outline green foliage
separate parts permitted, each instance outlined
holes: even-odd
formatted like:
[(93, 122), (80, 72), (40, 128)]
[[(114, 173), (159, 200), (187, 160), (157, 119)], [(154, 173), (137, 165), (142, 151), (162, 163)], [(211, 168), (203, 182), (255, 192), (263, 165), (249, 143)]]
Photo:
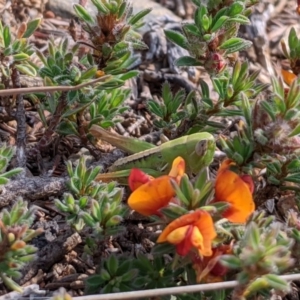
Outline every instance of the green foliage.
[(0, 147), (0, 185), (8, 183), (10, 177), (14, 176), (22, 172), (23, 169), (21, 168), (15, 168), (8, 171), (6, 171), (8, 165), (12, 158), (15, 153), (15, 149), (13, 147), (7, 146), (5, 144), (1, 146)]
[[(137, 290), (143, 290), (176, 286), (176, 281), (179, 279), (183, 272), (183, 268), (179, 268), (173, 271), (170, 263), (166, 263), (164, 258), (160, 256), (151, 257), (140, 254), (136, 258), (120, 257), (112, 255), (108, 258), (102, 261), (100, 265), (98, 266), (96, 274), (89, 277), (86, 281), (86, 290), (88, 294), (97, 293), (108, 293), (123, 292)], [(166, 297), (166, 299), (170, 299), (170, 297)]]
[(222, 149), (226, 154), (230, 158), (234, 160), (239, 165), (245, 165), (251, 158), (254, 152), (255, 148), (255, 143), (254, 139), (253, 134), (249, 127), (245, 127), (243, 122), (242, 125), (239, 127), (236, 135), (230, 139), (220, 136), (220, 144), (222, 145)]
[(245, 285), (248, 287), (241, 293), (238, 288), (234, 293), (235, 296), (239, 295), (240, 299), (245, 299), (250, 295), (257, 293), (270, 293), (272, 289), (285, 292), (290, 290), (289, 284), (277, 275), (293, 265), (294, 261), (291, 256), (291, 248), (293, 244), (293, 240), (286, 235), (285, 228), (280, 223), (276, 222), (272, 216), (266, 218), (262, 212), (253, 215), (252, 219), (248, 223), (245, 230), (240, 239), (234, 246), (234, 253), (231, 255), (224, 255), (221, 260), (222, 264), (231, 269), (235, 269), (239, 271), (237, 279), (241, 285)]
[(251, 172), (255, 166), (261, 169), (266, 168), (266, 176), (269, 183), (278, 186), (282, 189), (286, 189), (299, 191), (299, 187), (300, 179), (297, 154), (300, 148), (299, 139), (298, 135), (300, 126), (298, 119), (299, 111), (299, 83), (296, 79), (292, 84), (289, 90), (285, 90), (282, 79), (272, 79), (273, 94), (269, 99), (256, 101), (253, 105), (243, 93), (241, 112), (245, 122), (241, 122), (237, 127), (237, 134), (231, 138), (221, 137), (220, 141), (223, 151), (240, 166), (244, 166), (246, 170)]
[(99, 237), (107, 237), (111, 235), (117, 235), (122, 232), (123, 228), (120, 224), (128, 210), (121, 202), (122, 201), (123, 191), (122, 189), (116, 187), (114, 183), (110, 183), (105, 186), (106, 190), (100, 193), (90, 201), (90, 205), (89, 212), (86, 211), (82, 212), (82, 217), (84, 221), (88, 226), (92, 228), (95, 235)]
[[(171, 137), (200, 132), (216, 132), (224, 127), (224, 122), (216, 121), (216, 117), (229, 117), (244, 116), (249, 120), (251, 113), (250, 102), (254, 100), (260, 92), (266, 89), (268, 85), (256, 83), (259, 72), (249, 73), (249, 66), (247, 62), (242, 63), (237, 60), (232, 70), (224, 70), (222, 76), (217, 77), (213, 75), (211, 78), (214, 89), (218, 96), (216, 100), (211, 97), (208, 84), (202, 80), (200, 82), (200, 95), (193, 91), (186, 96), (183, 90), (178, 91), (174, 96), (172, 93), (170, 87), (166, 82), (163, 86), (162, 101), (158, 103), (152, 99), (148, 103), (148, 109), (158, 118), (153, 122), (157, 128), (162, 129), (167, 136)], [(247, 156), (251, 155), (251, 148), (248, 152)], [(251, 136), (251, 143), (253, 139)]]
[(97, 94), (94, 102), (90, 105), (89, 110), (91, 118), (90, 125), (97, 124), (104, 128), (112, 126), (120, 121), (120, 117), (127, 109), (128, 111), (128, 107), (123, 105), (124, 101), (129, 98), (130, 90), (128, 89), (123, 89), (115, 89), (108, 91), (102, 91)]
[(83, 72), (73, 63), (74, 56), (75, 56), (78, 49), (78, 45), (73, 46), (72, 49), (69, 49), (68, 44), (68, 39), (66, 38), (55, 44), (54, 40), (50, 40), (48, 44), (48, 51), (47, 57), (39, 51), (37, 51), (37, 54), (43, 64), (39, 71), (40, 76), (44, 79), (45, 84), (50, 85), (75, 85), (81, 83), (85, 80), (92, 79), (95, 75), (97, 70), (96, 68), (92, 68)]
[(135, 282), (135, 285), (140, 289), (153, 289), (174, 286), (179, 277), (183, 274), (184, 269), (179, 267), (175, 269), (172, 266), (171, 262), (166, 262), (166, 258), (159, 256), (154, 256), (152, 259), (144, 255), (138, 255), (137, 259), (134, 261), (133, 265), (139, 270), (139, 274), (138, 278)]
[(299, 70), (300, 50), (300, 40), (297, 35), (295, 28), (292, 27), (289, 33), (288, 40), (288, 47), (284, 41), (282, 39), (281, 44), (282, 48), (284, 56), (289, 59), (291, 68), (295, 74), (299, 74)]
[(160, 210), (162, 213), (172, 220), (173, 220), (189, 212), (200, 208), (214, 213), (221, 212), (228, 207), (226, 203), (209, 204), (213, 194), (213, 182), (207, 178), (207, 171), (205, 167), (199, 173), (194, 183), (191, 182), (186, 174), (184, 174), (180, 181), (179, 185), (174, 181), (172, 179), (172, 184), (176, 193), (178, 203), (172, 203), (166, 207)]
[(256, 98), (259, 93), (267, 87), (267, 85), (257, 84), (256, 80), (259, 73), (255, 72), (249, 75), (249, 66), (247, 62), (242, 63), (237, 61), (234, 66), (231, 73), (229, 70), (224, 71), (222, 77), (212, 77), (212, 83), (215, 91), (218, 95), (217, 101), (213, 101), (211, 98), (208, 84), (201, 80), (201, 94), (202, 98), (200, 104), (194, 101), (190, 101), (187, 105), (189, 106), (188, 110), (192, 112), (198, 112), (192, 115), (193, 127), (189, 129), (189, 133), (198, 130), (211, 132), (221, 128), (224, 126), (221, 122), (216, 122), (214, 117), (226, 117), (245, 116), (245, 105), (250, 101)]
[(152, 99), (147, 102), (148, 109), (159, 118), (152, 123), (158, 128), (162, 129), (166, 132), (170, 131), (174, 126), (178, 127), (179, 121), (181, 121), (186, 115), (182, 108), (185, 98), (185, 93), (183, 89), (181, 89), (174, 95), (172, 94), (171, 89), (169, 83), (165, 82), (162, 88), (162, 102), (158, 103)]
[[(56, 44), (50, 39), (48, 46), (47, 56), (38, 51), (37, 53), (43, 65), (39, 70), (39, 74), (43, 79), (45, 86), (67, 86), (71, 87), (65, 92), (58, 91), (50, 95), (45, 101), (41, 101), (41, 95), (31, 95), (32, 100), (37, 104), (37, 108), (44, 126), (48, 127), (41, 145), (45, 144), (53, 132), (63, 135), (77, 135), (88, 149), (94, 149), (87, 135), (89, 127), (94, 123), (104, 127), (112, 126), (120, 120), (120, 116), (127, 108), (123, 104), (129, 94), (129, 89), (119, 89), (127, 80), (139, 74), (135, 71), (128, 71), (136, 61), (133, 50), (146, 49), (146, 45), (142, 42), (141, 37), (135, 30), (142, 25), (142, 19), (150, 10), (145, 10), (132, 15), (132, 5), (125, 1), (92, 1), (98, 11), (97, 18), (92, 17), (82, 5), (74, 4), (74, 10), (81, 22), (82, 31), (86, 31), (88, 38), (83, 43), (93, 49), (90, 53), (82, 55), (78, 51), (81, 40), (70, 49), (67, 38)], [(50, 127), (44, 115), (44, 111), (49, 111), (53, 117)], [(71, 24), (70, 31), (74, 39), (78, 40)], [(86, 84), (81, 89), (74, 87), (82, 84)], [(79, 55), (79, 63), (75, 58)]]
[[(56, 132), (62, 135), (70, 135), (74, 134), (82, 138), (84, 137), (80, 129), (81, 125), (85, 120), (85, 113), (90, 107), (95, 111), (93, 123), (97, 123), (109, 126), (115, 124), (114, 117), (124, 110), (120, 106), (125, 99), (122, 97), (120, 102), (116, 98), (122, 92), (115, 89), (123, 85), (124, 81), (119, 78), (103, 77), (103, 79), (92, 87), (88, 85), (82, 89), (74, 90), (64, 93), (60, 92), (56, 92), (49, 96), (46, 101), (39, 104), (38, 109), (42, 120), (45, 126), (48, 125), (43, 113), (46, 109), (53, 115), (59, 114), (56, 127)], [(70, 50), (68, 46), (68, 40), (64, 39), (56, 46), (52, 40), (48, 45), (48, 50), (49, 54), (46, 58), (42, 53), (38, 52), (38, 56), (44, 65), (39, 72), (44, 81), (45, 85), (52, 86), (60, 85), (73, 86), (92, 81), (97, 77), (97, 66), (86, 62), (84, 69), (75, 63), (74, 58), (78, 49), (78, 45), (76, 45)], [(35, 103), (41, 102), (37, 96), (33, 96)], [(99, 103), (104, 96), (106, 99), (104, 103)], [(108, 96), (113, 95), (114, 97)]]
[(86, 161), (85, 157), (81, 157), (77, 165), (73, 171), (72, 164), (69, 160), (67, 163), (67, 168), (70, 179), (67, 185), (69, 189), (74, 195), (79, 196), (95, 196), (100, 190), (100, 184), (95, 185), (94, 181), (96, 177), (100, 170), (100, 167), (90, 168), (86, 168)]
[[(218, 137), (219, 149), (237, 164), (236, 168), (245, 173), (258, 174), (266, 180), (266, 184), (278, 187), (299, 199), (300, 185), (299, 132), (300, 80), (296, 78), (287, 90), (282, 79), (272, 78), (272, 93), (267, 99), (257, 98), (268, 86), (257, 82), (259, 72), (250, 72), (248, 62), (239, 62), (237, 53), (250, 47), (251, 43), (237, 36), (240, 25), (249, 24), (250, 9), (257, 1), (191, 0), (196, 6), (193, 22), (182, 24), (182, 32), (166, 30), (165, 34), (170, 41), (189, 51), (189, 56), (179, 57), (174, 64), (178, 66), (203, 66), (210, 75), (214, 95), (208, 83), (200, 80), (198, 89), (186, 95), (184, 90), (172, 91), (168, 83), (163, 83), (161, 100), (148, 100), (147, 107), (155, 117), (154, 126), (171, 138), (199, 132), (211, 132), (217, 134), (226, 127), (223, 120), (240, 118), (234, 133), (226, 131)], [(36, 105), (45, 129), (45, 139), (50, 139), (55, 133), (59, 135), (77, 135), (89, 150), (93, 141), (88, 132), (93, 123), (105, 128), (116, 125), (128, 107), (123, 105), (130, 93), (129, 89), (123, 88), (125, 81), (138, 75), (137, 71), (130, 70), (138, 63), (134, 50), (145, 50), (146, 46), (136, 31), (143, 24), (142, 18), (151, 11), (146, 9), (134, 14), (132, 5), (127, 0), (91, 0), (97, 11), (95, 18), (82, 5), (74, 4), (74, 10), (80, 21), (79, 37), (70, 25), (70, 32), (77, 44), (70, 48), (67, 38), (57, 43), (50, 39), (46, 55), (36, 51), (42, 65), (40, 69), (30, 60), (34, 51), (28, 40), (40, 23), (39, 18), (22, 25), (14, 38), (9, 27), (0, 24), (0, 69), (4, 82), (12, 78), (14, 69), (31, 76), (39, 75), (43, 80), (44, 86), (61, 87), (46, 98), (41, 94), (28, 95)], [(295, 212), (289, 212), (287, 224), (280, 225), (272, 218), (260, 213), (255, 213), (246, 225), (232, 224), (220, 216), (233, 203), (229, 201), (213, 203), (214, 193), (213, 180), (209, 178), (207, 169), (202, 169), (193, 180), (185, 174), (178, 183), (170, 179), (175, 195), (167, 206), (163, 207), (154, 219), (161, 225), (201, 208), (212, 215), (217, 235), (213, 242), (213, 251), (227, 245), (232, 252), (213, 257), (205, 265), (203, 256), (199, 258), (198, 274), (193, 251), (180, 258), (173, 250), (179, 245), (159, 244), (154, 246), (150, 255), (139, 255), (133, 258), (111, 255), (102, 260), (95, 275), (88, 277), (85, 290), (89, 293), (109, 293), (195, 284), (208, 279), (217, 263), (233, 271), (220, 275), (221, 280), (234, 279), (235, 273), (240, 286), (233, 291), (234, 299), (245, 299), (259, 294), (267, 299), (271, 296), (271, 290), (289, 292), (290, 286), (278, 276), (291, 269), (299, 255), (297, 251), (300, 242), (299, 217)], [(123, 220), (129, 210), (123, 203), (123, 190), (114, 183), (98, 183), (97, 176), (101, 167), (87, 167), (87, 160), (82, 157), (74, 168), (71, 163), (67, 162), (67, 170), (70, 178), (67, 184), (69, 190), (61, 200), (55, 200), (56, 207), (66, 215), (67, 222), (85, 237), (84, 254), (96, 257), (110, 238), (115, 238), (124, 232)], [(41, 230), (30, 230), (35, 213), (20, 199), (9, 211), (5, 209), (0, 213), (0, 278), (9, 289), (22, 290), (14, 281), (20, 276), (21, 267), (34, 258), (35, 248), (26, 243), (39, 234)], [(283, 54), (289, 59), (293, 73), (299, 75), (300, 41), (293, 27), (289, 33), (288, 46), (282, 41)], [(21, 169), (6, 170), (14, 154), (13, 148), (4, 145), (0, 149), (0, 184), (6, 184), (10, 177), (19, 173)], [(224, 291), (206, 293), (177, 295), (175, 299), (227, 299)], [(198, 142), (195, 152), (204, 153), (208, 148), (207, 140)], [(186, 235), (191, 234), (190, 229), (197, 230), (187, 222), (190, 228), (180, 227), (179, 235), (186, 229)], [(89, 48), (88, 53), (78, 51), (80, 44)], [(45, 119), (45, 110), (51, 114), (50, 121)], [(199, 279), (195, 277), (203, 272), (207, 274)], [(84, 30), (87, 40), (82, 40)], [(3, 82), (0, 88), (7, 88)], [(60, 298), (69, 298), (63, 294)]]
[[(28, 43), (28, 39), (33, 33), (39, 25), (42, 19), (36, 19), (20, 25), (17, 32), (17, 36), (13, 36), (9, 27), (4, 25), (4, 28), (1, 21), (0, 24), (0, 51), (1, 55), (0, 64), (0, 69), (2, 74), (7, 81), (12, 75), (12, 71), (15, 67), (20, 73), (30, 76), (36, 76), (37, 72), (36, 73), (37, 68), (30, 60), (31, 56), (34, 52), (33, 46)], [(1, 88), (4, 88), (3, 84)]]
[(121, 233), (123, 228), (120, 224), (127, 212), (127, 208), (122, 204), (123, 190), (117, 187), (114, 182), (108, 183), (99, 183), (94, 180), (101, 169), (98, 167), (87, 169), (85, 157), (81, 157), (77, 166), (73, 170), (70, 161), (67, 165), (70, 179), (67, 185), (71, 193), (65, 193), (62, 201), (56, 199), (55, 204), (61, 211), (67, 214), (67, 222), (76, 230), (80, 232), (86, 226), (92, 228), (92, 235), (96, 240), (90, 239), (88, 245), (86, 245), (86, 251), (92, 253), (96, 247), (98, 241), (108, 238), (111, 235), (117, 235)]
[(40, 234), (42, 231), (38, 229), (37, 230), (29, 229), (33, 222), (34, 218), (34, 209), (27, 207), (27, 203), (20, 199), (19, 199), (10, 210), (3, 209), (0, 214), (0, 277), (4, 284), (10, 289), (20, 292), (22, 292), (22, 288), (12, 279), (18, 279), (21, 275), (20, 271), (24, 266), (26, 264), (34, 259), (34, 253), (36, 252), (36, 248), (27, 244), (30, 240)]
[(106, 259), (101, 261), (101, 263), (96, 270), (98, 270), (96, 274), (89, 277), (86, 281), (86, 290), (88, 294), (97, 293), (106, 293), (121, 292), (132, 291), (134, 288), (134, 283), (138, 275), (138, 269), (133, 268), (132, 259), (122, 257), (118, 259), (115, 255), (111, 255)]
[(197, 7), (194, 16), (194, 23), (184, 23), (182, 26), (183, 33), (176, 32), (171, 30), (165, 30), (165, 34), (169, 40), (190, 52), (191, 56), (182, 57), (175, 61), (176, 66), (204, 66), (207, 71), (211, 74), (218, 74), (224, 71), (226, 64), (226, 59), (232, 54), (245, 49), (251, 46), (251, 42), (237, 37), (239, 26), (242, 24), (249, 24), (249, 7), (254, 4), (247, 1), (235, 1), (226, 3), (214, 1), (193, 1)]
[[(132, 15), (132, 5), (127, 1), (120, 0), (118, 1), (107, 1), (93, 0), (92, 2), (95, 6), (97, 10), (97, 15), (95, 19), (89, 14), (85, 8), (78, 4), (74, 5), (75, 12), (82, 23), (82, 29), (87, 32), (88, 36), (85, 44), (90, 46), (94, 50), (93, 55), (98, 68), (102, 70), (107, 74), (118, 74), (123, 73), (131, 67), (135, 63), (136, 58), (132, 50), (142, 50), (147, 49), (147, 45), (143, 43), (140, 35), (135, 30), (143, 25), (142, 18), (149, 13), (152, 9), (146, 9)], [(72, 37), (77, 40), (76, 36)]]

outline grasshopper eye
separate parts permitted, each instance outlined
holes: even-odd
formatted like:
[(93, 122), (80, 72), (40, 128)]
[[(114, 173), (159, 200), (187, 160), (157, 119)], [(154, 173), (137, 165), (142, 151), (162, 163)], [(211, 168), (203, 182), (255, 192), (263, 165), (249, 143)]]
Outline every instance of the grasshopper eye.
[(198, 142), (195, 147), (195, 153), (199, 156), (203, 156), (206, 152), (208, 148), (208, 140), (202, 140)]

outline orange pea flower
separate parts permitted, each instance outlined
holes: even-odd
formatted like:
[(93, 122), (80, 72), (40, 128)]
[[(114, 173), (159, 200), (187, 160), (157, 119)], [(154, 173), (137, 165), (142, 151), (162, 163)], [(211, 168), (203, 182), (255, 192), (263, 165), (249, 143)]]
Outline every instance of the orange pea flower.
[(184, 256), (188, 254), (193, 248), (197, 249), (200, 256), (212, 256), (212, 242), (216, 235), (213, 221), (211, 216), (208, 212), (199, 209), (191, 213), (182, 216), (176, 219), (169, 224), (167, 226), (163, 231), (156, 242), (159, 243), (168, 242), (176, 246), (176, 251), (179, 255)]
[(222, 213), (223, 217), (227, 218), (230, 222), (241, 223), (245, 223), (247, 219), (255, 209), (255, 205), (253, 200), (252, 193), (254, 189), (254, 184), (252, 178), (248, 175), (244, 175), (240, 176), (234, 172), (230, 170), (230, 166), (234, 165), (236, 164), (227, 158), (221, 165), (218, 171), (215, 184), (215, 198), (212, 202), (228, 202), (231, 206)]
[(150, 176), (138, 169), (132, 169), (128, 179), (130, 187), (133, 192), (130, 196), (128, 200), (128, 204), (130, 207), (132, 209), (143, 215), (148, 216), (153, 215), (158, 213), (158, 210), (168, 205), (169, 203), (175, 195), (175, 192), (171, 183), (170, 179), (173, 178), (179, 183), (181, 178), (185, 171), (185, 162), (182, 157), (177, 157), (173, 162), (171, 170), (169, 175), (164, 175), (157, 178), (154, 178)]

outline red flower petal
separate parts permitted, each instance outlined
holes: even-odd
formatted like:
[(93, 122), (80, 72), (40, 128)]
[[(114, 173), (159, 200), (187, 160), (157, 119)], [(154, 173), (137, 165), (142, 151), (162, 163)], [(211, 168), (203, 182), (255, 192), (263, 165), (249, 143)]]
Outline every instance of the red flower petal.
[(251, 193), (253, 194), (255, 186), (254, 187), (254, 183), (252, 177), (249, 175), (248, 175), (244, 174), (246, 175), (241, 175), (240, 177), (248, 186)]
[(176, 251), (179, 255), (184, 256), (188, 254), (192, 247), (192, 243), (191, 236), (193, 230), (193, 226), (189, 226), (188, 230), (186, 234), (186, 238), (184, 238), (182, 242), (176, 245)]
[(133, 191), (137, 189), (137, 188), (146, 183), (149, 182), (151, 177), (139, 169), (135, 168), (133, 168), (130, 173), (128, 180), (129, 186), (132, 192)]

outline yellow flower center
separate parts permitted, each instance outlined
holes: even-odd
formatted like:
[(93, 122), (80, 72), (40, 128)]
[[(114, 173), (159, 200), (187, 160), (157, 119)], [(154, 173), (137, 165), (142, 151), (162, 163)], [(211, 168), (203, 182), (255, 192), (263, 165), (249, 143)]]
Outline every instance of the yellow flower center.
[(203, 242), (203, 237), (199, 229), (197, 228), (199, 227), (194, 226), (191, 234), (191, 242), (194, 247), (200, 249), (201, 251), (204, 247)]
[(186, 238), (187, 232), (190, 226), (191, 225), (185, 225), (187, 226), (180, 227), (174, 230), (168, 235), (166, 239), (169, 243), (174, 244), (176, 245), (180, 243)]

